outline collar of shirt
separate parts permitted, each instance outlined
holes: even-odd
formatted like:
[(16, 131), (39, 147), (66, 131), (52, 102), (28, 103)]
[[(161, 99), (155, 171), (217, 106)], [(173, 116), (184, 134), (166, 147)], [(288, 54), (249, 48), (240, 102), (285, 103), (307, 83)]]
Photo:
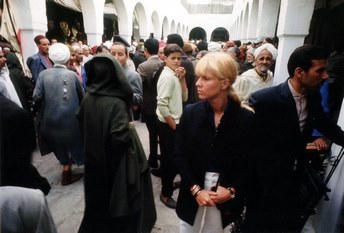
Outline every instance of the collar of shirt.
[(288, 85), (291, 92), (294, 98), (295, 99), (299, 99), (303, 98), (307, 96), (307, 94), (303, 94), (303, 95), (297, 92), (291, 84), (289, 79), (288, 81)]
[(288, 80), (288, 85), (291, 92), (293, 96), (295, 103), (295, 105), (299, 120), (300, 131), (302, 132), (304, 128), (306, 121), (308, 113), (307, 109), (307, 105), (306, 94), (302, 95), (297, 92), (293, 87), (290, 82), (290, 80)]

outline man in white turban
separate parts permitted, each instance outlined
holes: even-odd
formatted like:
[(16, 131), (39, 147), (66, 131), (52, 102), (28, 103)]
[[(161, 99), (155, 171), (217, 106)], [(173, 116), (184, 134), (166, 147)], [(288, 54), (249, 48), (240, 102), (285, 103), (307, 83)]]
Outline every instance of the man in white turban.
[(277, 49), (271, 44), (263, 44), (254, 51), (255, 63), (255, 67), (245, 72), (239, 76), (233, 85), (233, 87), (237, 92), (241, 99), (243, 104), (248, 104), (248, 101), (252, 93), (261, 89), (266, 88), (272, 86), (273, 82), (273, 73), (269, 70), (272, 65), (275, 61), (277, 57), (278, 53)]
[(80, 127), (75, 114), (81, 102), (84, 93), (76, 73), (67, 69), (66, 65), (70, 57), (70, 52), (69, 47), (61, 43), (54, 43), (49, 50), (49, 58), (54, 62), (54, 66), (39, 73), (33, 95), (33, 99), (38, 107), (38, 113), (36, 120), (39, 147), (42, 155), (53, 152), (63, 167), (61, 185), (68, 185), (74, 183), (82, 177), (82, 174), (72, 174), (72, 162), (79, 166), (84, 163), (84, 158), (82, 152), (82, 145)]

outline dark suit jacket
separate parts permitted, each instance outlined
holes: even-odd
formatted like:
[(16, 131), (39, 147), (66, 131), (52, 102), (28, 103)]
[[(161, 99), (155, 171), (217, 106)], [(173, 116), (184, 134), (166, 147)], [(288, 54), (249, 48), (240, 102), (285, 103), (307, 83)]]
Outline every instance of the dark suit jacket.
[(280, 85), (255, 92), (251, 97), (250, 104), (255, 109), (255, 129), (258, 145), (255, 165), (256, 171), (256, 185), (254, 194), (255, 200), (254, 205), (257, 211), (255, 220), (263, 225), (274, 226), (279, 227), (276, 229), (283, 229), (283, 224), (287, 224), (286, 230), (292, 230), (293, 222), (297, 221), (296, 217), (296, 213), (298, 206), (298, 198), (296, 184), (294, 176), (295, 164), (295, 160), (304, 160), (305, 150), (307, 141), (311, 136), (312, 130), (315, 128), (328, 138), (337, 144), (344, 145), (344, 132), (336, 125), (329, 121), (322, 109), (321, 102), (321, 96), (319, 92), (311, 92), (307, 94), (307, 107), (308, 113), (304, 130), (300, 132), (299, 122), (295, 102), (288, 86), (288, 80)]
[[(245, 190), (247, 171), (247, 161), (250, 156), (251, 140), (250, 141), (252, 125), (253, 112), (243, 108), (238, 104), (230, 101), (216, 133), (215, 129), (213, 115), (210, 105), (207, 101), (203, 101), (186, 106), (176, 133), (174, 156), (181, 178), (181, 183), (176, 210), (178, 217), (192, 225), (199, 205), (190, 192), (190, 188), (193, 184), (197, 184), (202, 187), (204, 183), (205, 173), (211, 171), (220, 172), (220, 185), (224, 187), (233, 187), (237, 190), (236, 200), (241, 199), (245, 194)], [(224, 219), (222, 221), (224, 227), (230, 223)]]
[(188, 104), (194, 103), (198, 101), (198, 95), (197, 90), (195, 84), (197, 80), (196, 80), (193, 63), (188, 59), (186, 55), (183, 55), (181, 60), (181, 64), (180, 66), (185, 68), (186, 72), (185, 77), (186, 84), (188, 89), (188, 98), (186, 102), (182, 104), (184, 105), (184, 106)]
[(154, 75), (160, 66), (162, 66), (162, 62), (157, 55), (153, 56), (152, 56), (138, 66), (137, 71), (141, 76), (142, 80), (143, 92), (142, 113), (146, 115), (155, 115), (157, 104), (157, 80), (154, 79)]
[[(38, 52), (39, 53), (35, 54), (27, 59), (27, 65), (32, 75), (33, 80), (36, 82), (39, 74), (42, 70), (44, 70), (48, 68), (48, 65), (43, 55)], [(53, 64), (52, 60), (51, 63)]]

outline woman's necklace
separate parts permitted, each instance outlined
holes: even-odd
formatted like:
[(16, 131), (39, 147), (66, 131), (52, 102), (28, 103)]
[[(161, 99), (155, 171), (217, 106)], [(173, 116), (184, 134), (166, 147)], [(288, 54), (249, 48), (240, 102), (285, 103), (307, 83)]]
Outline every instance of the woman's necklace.
[(221, 114), (215, 114), (214, 121), (215, 125), (215, 129), (216, 127), (217, 129), (220, 124), (221, 119), (223, 115), (223, 113), (219, 113)]

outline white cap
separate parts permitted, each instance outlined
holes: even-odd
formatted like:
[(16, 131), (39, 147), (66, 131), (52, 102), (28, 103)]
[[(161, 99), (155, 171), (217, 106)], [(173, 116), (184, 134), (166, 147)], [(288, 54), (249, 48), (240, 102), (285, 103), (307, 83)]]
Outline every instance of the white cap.
[(51, 45), (49, 49), (49, 58), (56, 64), (66, 64), (70, 58), (70, 51), (67, 45), (60, 43), (56, 43), (52, 45)]
[(208, 50), (209, 52), (213, 52), (221, 50), (221, 44), (220, 44), (216, 42), (212, 41), (213, 42), (209, 42), (208, 45)]

